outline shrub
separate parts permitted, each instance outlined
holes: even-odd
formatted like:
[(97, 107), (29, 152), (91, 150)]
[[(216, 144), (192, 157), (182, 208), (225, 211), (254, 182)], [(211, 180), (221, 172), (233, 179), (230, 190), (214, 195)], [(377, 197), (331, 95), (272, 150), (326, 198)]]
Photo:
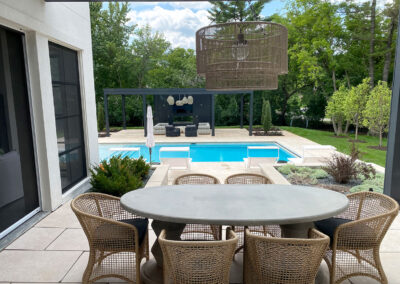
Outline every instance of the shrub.
[(307, 176), (313, 179), (321, 179), (329, 177), (329, 175), (325, 170), (318, 168), (305, 167), (301, 167), (293, 165), (288, 164), (280, 167), (278, 167), (278, 171), (283, 174), (286, 175), (290, 175), (291, 173), (295, 173), (299, 174), (303, 176)]
[(329, 175), (325, 170), (321, 169), (311, 169), (314, 171), (311, 173), (311, 177), (312, 177), (316, 179), (321, 179), (328, 178), (329, 176)]
[(318, 183), (317, 179), (312, 177), (307, 173), (299, 173), (293, 172), (295, 173), (290, 173), (288, 176), (288, 180), (289, 180), (291, 184), (296, 184), (305, 185), (309, 184), (310, 185), (314, 185)]
[(271, 109), (270, 102), (267, 100), (263, 102), (262, 113), (262, 126), (264, 131), (267, 132), (271, 129), (272, 125)]
[(353, 142), (350, 156), (342, 154), (334, 154), (327, 164), (323, 169), (333, 177), (336, 182), (341, 183), (347, 183), (351, 180), (356, 178), (361, 175), (366, 179), (375, 176), (375, 169), (370, 165), (365, 164), (367, 163), (357, 161), (360, 155), (360, 153)]
[(288, 165), (281, 166), (277, 168), (279, 172), (285, 175), (289, 175), (290, 173), (295, 172), (297, 167), (295, 165), (287, 164)]
[(116, 196), (121, 196), (128, 192), (139, 188), (143, 186), (143, 182), (142, 179), (149, 173), (150, 167), (144, 160), (142, 157), (138, 159), (132, 159), (128, 157), (121, 158), (121, 156), (116, 156), (109, 159), (109, 161), (104, 160), (97, 166), (90, 170), (92, 175), (90, 181), (94, 191), (109, 194)]
[(102, 131), (104, 129), (105, 125), (105, 119), (104, 108), (102, 103), (97, 103), (97, 123), (98, 131)]
[(374, 178), (370, 179), (366, 179), (361, 185), (355, 186), (350, 189), (350, 192), (355, 193), (353, 192), (369, 191), (369, 190), (371, 187), (374, 191), (375, 192), (383, 193), (384, 181), (384, 175), (382, 174), (377, 174)]

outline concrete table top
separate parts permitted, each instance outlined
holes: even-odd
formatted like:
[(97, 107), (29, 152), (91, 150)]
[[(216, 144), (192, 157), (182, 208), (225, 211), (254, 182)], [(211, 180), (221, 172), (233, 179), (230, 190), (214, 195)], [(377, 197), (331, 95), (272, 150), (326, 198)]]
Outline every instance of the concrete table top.
[(345, 195), (330, 190), (313, 187), (290, 185), (224, 185), (181, 185), (154, 187), (132, 191), (122, 196), (121, 201), (122, 206), (127, 210), (138, 215), (165, 222), (225, 225), (240, 225), (244, 226), (276, 224), (285, 225), (311, 222), (331, 217), (345, 210), (348, 205), (348, 200)]

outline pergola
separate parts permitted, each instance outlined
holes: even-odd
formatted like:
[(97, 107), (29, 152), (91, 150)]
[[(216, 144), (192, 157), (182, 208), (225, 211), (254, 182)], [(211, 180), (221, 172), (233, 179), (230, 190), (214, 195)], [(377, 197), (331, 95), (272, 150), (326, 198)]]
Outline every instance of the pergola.
[(126, 119), (125, 102), (126, 96), (142, 96), (143, 117), (144, 135), (147, 136), (146, 100), (146, 96), (150, 95), (155, 96), (162, 96), (166, 97), (171, 95), (174, 96), (193, 96), (197, 97), (202, 96), (207, 96), (211, 98), (211, 101), (209, 106), (210, 112), (210, 116), (209, 118), (212, 131), (212, 136), (215, 136), (215, 95), (234, 95), (241, 94), (240, 111), (240, 127), (243, 129), (244, 95), (250, 95), (249, 118), (249, 136), (252, 136), (253, 120), (253, 108), (254, 92), (250, 90), (230, 91), (208, 91), (203, 88), (184, 88), (180, 89), (174, 88), (157, 88), (153, 89), (149, 88), (141, 88), (137, 89), (127, 88), (119, 88), (117, 89), (104, 89), (104, 104), (106, 128), (106, 136), (110, 135), (109, 115), (108, 108), (108, 97), (118, 95), (122, 97), (122, 113), (123, 129), (126, 129)]

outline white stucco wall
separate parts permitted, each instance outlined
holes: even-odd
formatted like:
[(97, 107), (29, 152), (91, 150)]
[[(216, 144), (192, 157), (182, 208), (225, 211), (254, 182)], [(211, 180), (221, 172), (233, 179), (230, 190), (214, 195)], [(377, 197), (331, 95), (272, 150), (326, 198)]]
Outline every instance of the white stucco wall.
[(33, 124), (41, 205), (43, 210), (53, 210), (62, 204), (70, 195), (90, 187), (87, 178), (62, 196), (56, 130), (48, 41), (50, 41), (78, 51), (80, 77), (86, 152), (87, 168), (98, 161), (97, 129), (95, 96), (93, 72), (89, 9), (89, 3), (47, 3), (43, 0), (0, 0), (0, 25), (25, 33), (25, 38), (29, 83), (28, 87), (30, 94), (31, 108)]

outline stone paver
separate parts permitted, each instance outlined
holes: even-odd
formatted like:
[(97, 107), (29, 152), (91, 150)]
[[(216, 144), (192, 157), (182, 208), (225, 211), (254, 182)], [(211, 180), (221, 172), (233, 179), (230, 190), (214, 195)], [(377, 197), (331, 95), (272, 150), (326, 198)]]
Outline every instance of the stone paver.
[(17, 282), (60, 282), (64, 276), (82, 253), (81, 251), (35, 251), (13, 250), (5, 250), (0, 253), (0, 281)]
[(6, 248), (8, 249), (31, 250), (44, 250), (66, 229), (62, 228), (42, 228), (38, 227), (38, 228), (34, 227), (19, 238)]
[(72, 250), (85, 251), (89, 251), (89, 245), (85, 234), (83, 230), (81, 229), (77, 229), (73, 228), (75, 229), (67, 229), (56, 239), (47, 247), (47, 250)]

